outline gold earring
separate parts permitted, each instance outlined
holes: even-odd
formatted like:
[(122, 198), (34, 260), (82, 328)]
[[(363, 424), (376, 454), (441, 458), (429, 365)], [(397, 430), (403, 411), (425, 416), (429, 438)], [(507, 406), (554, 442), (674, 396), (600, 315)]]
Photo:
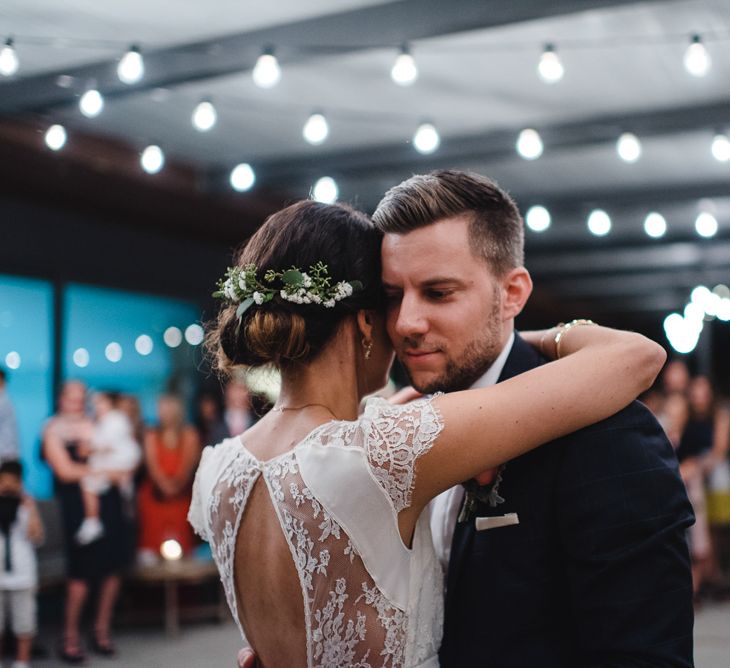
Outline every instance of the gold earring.
[(364, 357), (366, 360), (370, 359), (372, 352), (372, 348), (373, 344), (371, 340), (366, 342), (365, 338), (362, 339), (362, 343), (364, 350)]

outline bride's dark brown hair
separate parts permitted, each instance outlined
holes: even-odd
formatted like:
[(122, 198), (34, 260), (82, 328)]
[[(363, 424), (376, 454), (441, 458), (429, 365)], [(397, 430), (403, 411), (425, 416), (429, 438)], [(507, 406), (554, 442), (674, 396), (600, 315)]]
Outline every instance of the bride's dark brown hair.
[(313, 304), (298, 304), (283, 300), (277, 294), (271, 302), (249, 308), (244, 314), (239, 327), (235, 304), (223, 304), (216, 320), (209, 325), (205, 343), (216, 369), (224, 374), (239, 366), (255, 366), (273, 365), (281, 370), (293, 364), (307, 362), (317, 355), (331, 338), (344, 318), (362, 309), (377, 309), (382, 307), (382, 290), (380, 278), (380, 235), (366, 215), (345, 204), (329, 205), (307, 200), (287, 207), (269, 217), (262, 226), (236, 254), (235, 262), (239, 266), (255, 263), (260, 280), (267, 270), (283, 271), (293, 266), (305, 271), (320, 261), (327, 265), (333, 284), (340, 281), (359, 281), (363, 287), (331, 308)]

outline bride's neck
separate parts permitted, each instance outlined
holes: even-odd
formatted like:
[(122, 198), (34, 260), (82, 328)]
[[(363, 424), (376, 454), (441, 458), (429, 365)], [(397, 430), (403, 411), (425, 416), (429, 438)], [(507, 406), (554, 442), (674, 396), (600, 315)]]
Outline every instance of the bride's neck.
[(281, 407), (297, 407), (314, 404), (327, 407), (337, 419), (352, 420), (357, 418), (359, 405), (362, 394), (359, 381), (358, 366), (354, 342), (355, 338), (349, 327), (343, 327), (312, 361), (292, 367), (282, 373), (282, 387), (276, 406)]

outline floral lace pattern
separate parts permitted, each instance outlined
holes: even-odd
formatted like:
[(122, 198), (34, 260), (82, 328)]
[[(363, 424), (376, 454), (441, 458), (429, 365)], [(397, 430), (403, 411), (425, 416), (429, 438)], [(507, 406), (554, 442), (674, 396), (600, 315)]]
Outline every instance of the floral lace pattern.
[[(307, 663), (310, 668), (358, 667), (363, 668), (402, 668), (420, 658), (408, 649), (413, 640), (409, 627), (428, 628), (410, 616), (438, 616), (441, 610), (402, 609), (383, 593), (355, 547), (358, 541), (368, 540), (368, 536), (351, 536), (306, 484), (299, 467), (297, 452), (311, 446), (359, 447), (366, 455), (361, 460), (363, 478), (377, 481), (396, 513), (410, 504), (416, 459), (429, 449), (442, 427), (439, 417), (429, 402), (419, 402), (413, 407), (393, 407), (379, 402), (369, 405), (364, 416), (356, 422), (335, 422), (315, 431), (292, 451), (262, 464), (233, 438), (213, 449), (218, 473), (214, 484), (206, 486), (205, 500), (195, 491), (190, 516), (196, 529), (211, 545), (230, 609), (242, 632), (238, 608), (245, 600), (245, 592), (236, 592), (233, 569), (238, 531), (251, 490), (260, 478), (266, 486), (291, 553), (301, 585), (307, 637)], [(438, 646), (440, 630), (422, 650), (422, 656), (434, 656)], [(432, 575), (427, 567), (422, 574), (410, 574), (417, 587), (426, 586)], [(201, 465), (196, 482), (207, 465), (213, 468), (213, 457), (209, 455)], [(377, 518), (382, 522), (393, 522), (394, 517)], [(197, 504), (202, 507), (202, 522), (198, 517)], [(440, 616), (435, 623), (440, 629)]]

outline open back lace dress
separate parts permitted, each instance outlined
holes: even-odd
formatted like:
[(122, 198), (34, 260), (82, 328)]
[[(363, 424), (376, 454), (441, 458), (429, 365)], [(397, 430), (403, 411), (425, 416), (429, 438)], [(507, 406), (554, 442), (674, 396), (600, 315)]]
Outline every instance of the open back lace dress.
[(433, 444), (444, 425), (429, 398), (403, 406), (394, 406), (380, 399), (372, 399), (358, 421), (332, 421), (315, 428), (293, 449), (263, 463), (251, 454), (240, 437), (227, 439), (216, 446), (205, 448), (195, 481), (189, 519), (198, 534), (210, 543), (231, 612), (246, 639), (238, 610), (245, 600), (246, 591), (236, 593), (233, 570), (237, 535), (251, 490), (260, 477), (264, 481), (299, 578), (304, 605), (307, 667), (410, 668), (437, 667), (443, 615), (443, 577), (432, 546), (428, 517), (424, 511), (417, 523), (411, 548), (405, 546), (398, 531), (398, 513), (410, 506), (417, 461)]

